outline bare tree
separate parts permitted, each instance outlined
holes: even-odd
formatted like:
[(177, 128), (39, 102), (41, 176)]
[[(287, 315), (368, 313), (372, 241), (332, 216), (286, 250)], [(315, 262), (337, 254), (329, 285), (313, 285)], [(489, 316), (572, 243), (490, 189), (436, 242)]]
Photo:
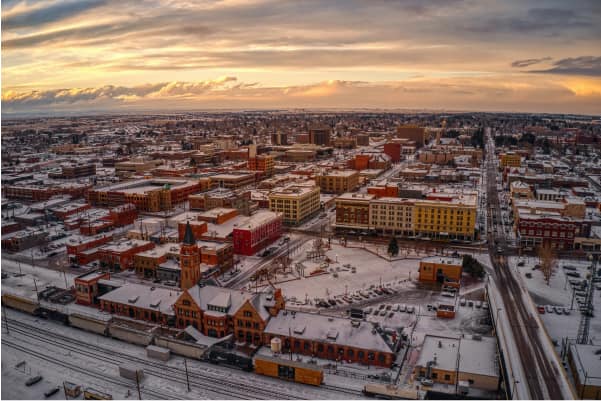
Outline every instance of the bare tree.
[(556, 254), (554, 250), (550, 245), (551, 244), (546, 243), (539, 247), (538, 251), (538, 255), (540, 263), (542, 273), (547, 285), (550, 285), (550, 280), (556, 268), (557, 264), (557, 259)]

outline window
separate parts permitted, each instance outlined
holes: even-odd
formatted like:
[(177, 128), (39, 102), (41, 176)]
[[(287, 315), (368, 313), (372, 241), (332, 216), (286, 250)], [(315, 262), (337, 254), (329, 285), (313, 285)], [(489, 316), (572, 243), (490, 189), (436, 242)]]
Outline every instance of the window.
[(450, 381), (451, 378), (449, 374), (445, 374), (444, 379), (446, 381)]

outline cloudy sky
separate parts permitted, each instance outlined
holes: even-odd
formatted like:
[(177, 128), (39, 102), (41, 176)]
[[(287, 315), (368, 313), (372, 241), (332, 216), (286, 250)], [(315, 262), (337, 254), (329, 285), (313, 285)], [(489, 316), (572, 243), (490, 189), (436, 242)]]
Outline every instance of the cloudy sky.
[(146, 1), (108, 0), (17, 1), (2, 0), (2, 113), (84, 111), (92, 110), (289, 108), (393, 108), (501, 111), (561, 112), (588, 114), (601, 114), (601, 0), (543, 0), (348, 0), (298, 1), (272, 0), (150, 0)]

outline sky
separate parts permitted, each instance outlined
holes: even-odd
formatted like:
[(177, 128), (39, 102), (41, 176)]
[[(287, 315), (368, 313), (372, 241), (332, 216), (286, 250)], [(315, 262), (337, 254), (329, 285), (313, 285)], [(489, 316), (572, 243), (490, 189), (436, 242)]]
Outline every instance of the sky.
[(26, 1), (2, 0), (2, 114), (48, 112), (58, 113), (99, 111), (308, 108), (367, 109), (410, 109), (601, 114), (601, 1), (597, 0), (397, 0), (301, 0), (204, 0), (192, 1), (160, 0), (135, 1), (99, 0)]

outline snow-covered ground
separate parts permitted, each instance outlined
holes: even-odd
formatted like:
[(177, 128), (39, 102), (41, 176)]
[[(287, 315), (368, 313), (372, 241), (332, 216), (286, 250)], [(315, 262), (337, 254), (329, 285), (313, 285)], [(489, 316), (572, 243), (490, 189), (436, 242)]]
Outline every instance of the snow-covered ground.
[[(303, 261), (306, 277), (278, 284), (287, 298), (294, 297), (301, 302), (307, 299), (324, 298), (332, 297), (382, 284), (394, 283), (397, 285), (410, 282), (408, 280), (417, 278), (419, 262), (417, 259), (407, 259), (390, 262), (363, 249), (357, 248), (347, 248), (332, 242), (332, 249), (326, 251), (326, 256), (332, 261), (327, 270), (333, 269), (338, 277), (334, 277), (334, 273), (330, 272), (326, 274), (314, 276), (308, 276), (311, 272), (318, 268), (321, 261)], [(348, 264), (356, 268), (356, 273), (352, 273), (352, 269), (343, 266)]]
[[(4, 319), (2, 323), (2, 379), (6, 380), (2, 388), (2, 399), (42, 399), (44, 391), (53, 386), (61, 386), (63, 381), (69, 381), (112, 394), (116, 399), (134, 399), (138, 398), (135, 383), (119, 377), (118, 367), (125, 359), (114, 356), (113, 352), (132, 356), (140, 359), (140, 368), (146, 368), (142, 360), (157, 364), (156, 360), (147, 358), (144, 347), (129, 344), (76, 329), (53, 322), (32, 317), (13, 310), (7, 310), (9, 319), (14, 319), (88, 344), (108, 350), (111, 354), (109, 359), (96, 357), (92, 352), (78, 351), (83, 346), (77, 346), (73, 349), (67, 349), (59, 344), (45, 342), (40, 339), (17, 332), (15, 328), (7, 334)], [(352, 394), (339, 392), (331, 389), (315, 387), (282, 381), (217, 365), (208, 364), (195, 360), (188, 360), (187, 364), (191, 377), (192, 385), (191, 392), (187, 392), (184, 374), (178, 375), (176, 380), (154, 374), (152, 368), (147, 368), (141, 386), (143, 398), (156, 399), (161, 395), (165, 398), (218, 399), (228, 398), (228, 385), (203, 385), (197, 374), (217, 380), (222, 377), (224, 381), (240, 383), (242, 389), (246, 385), (248, 389), (247, 397), (253, 398), (254, 388), (268, 393), (272, 390), (276, 393), (286, 393), (295, 398), (322, 399), (348, 399)], [(44, 376), (44, 382), (26, 389), (22, 384), (28, 378), (38, 374)], [(165, 366), (184, 369), (184, 359), (173, 355)], [(62, 389), (55, 399), (63, 399)], [(48, 360), (43, 360), (35, 355), (45, 356)], [(16, 365), (24, 361), (18, 371)], [(337, 386), (338, 380), (331, 383)], [(21, 349), (33, 351), (28, 353)], [(243, 390), (238, 389), (238, 395)]]
[[(541, 317), (551, 339), (559, 342), (566, 337), (572, 339), (576, 338), (581, 317), (577, 300), (573, 286), (568, 281), (573, 280), (585, 280), (588, 273), (587, 267), (591, 265), (591, 261), (562, 259), (558, 261), (558, 266), (551, 278), (548, 285), (545, 281), (542, 273), (539, 269), (533, 270), (534, 266), (540, 263), (537, 257), (513, 257), (509, 259), (510, 265), (521, 277), (533, 299), (537, 305), (548, 305), (561, 306), (570, 309), (570, 315), (551, 313), (544, 313)], [(601, 315), (597, 314), (590, 321), (589, 337), (595, 344), (601, 344)], [(594, 311), (601, 310), (601, 284), (596, 284), (593, 300)], [(575, 272), (580, 273), (580, 278), (570, 277), (565, 274), (571, 271), (562, 267), (567, 265), (576, 268)], [(518, 261), (523, 261), (525, 266), (517, 267)], [(525, 276), (530, 272), (531, 278)]]

